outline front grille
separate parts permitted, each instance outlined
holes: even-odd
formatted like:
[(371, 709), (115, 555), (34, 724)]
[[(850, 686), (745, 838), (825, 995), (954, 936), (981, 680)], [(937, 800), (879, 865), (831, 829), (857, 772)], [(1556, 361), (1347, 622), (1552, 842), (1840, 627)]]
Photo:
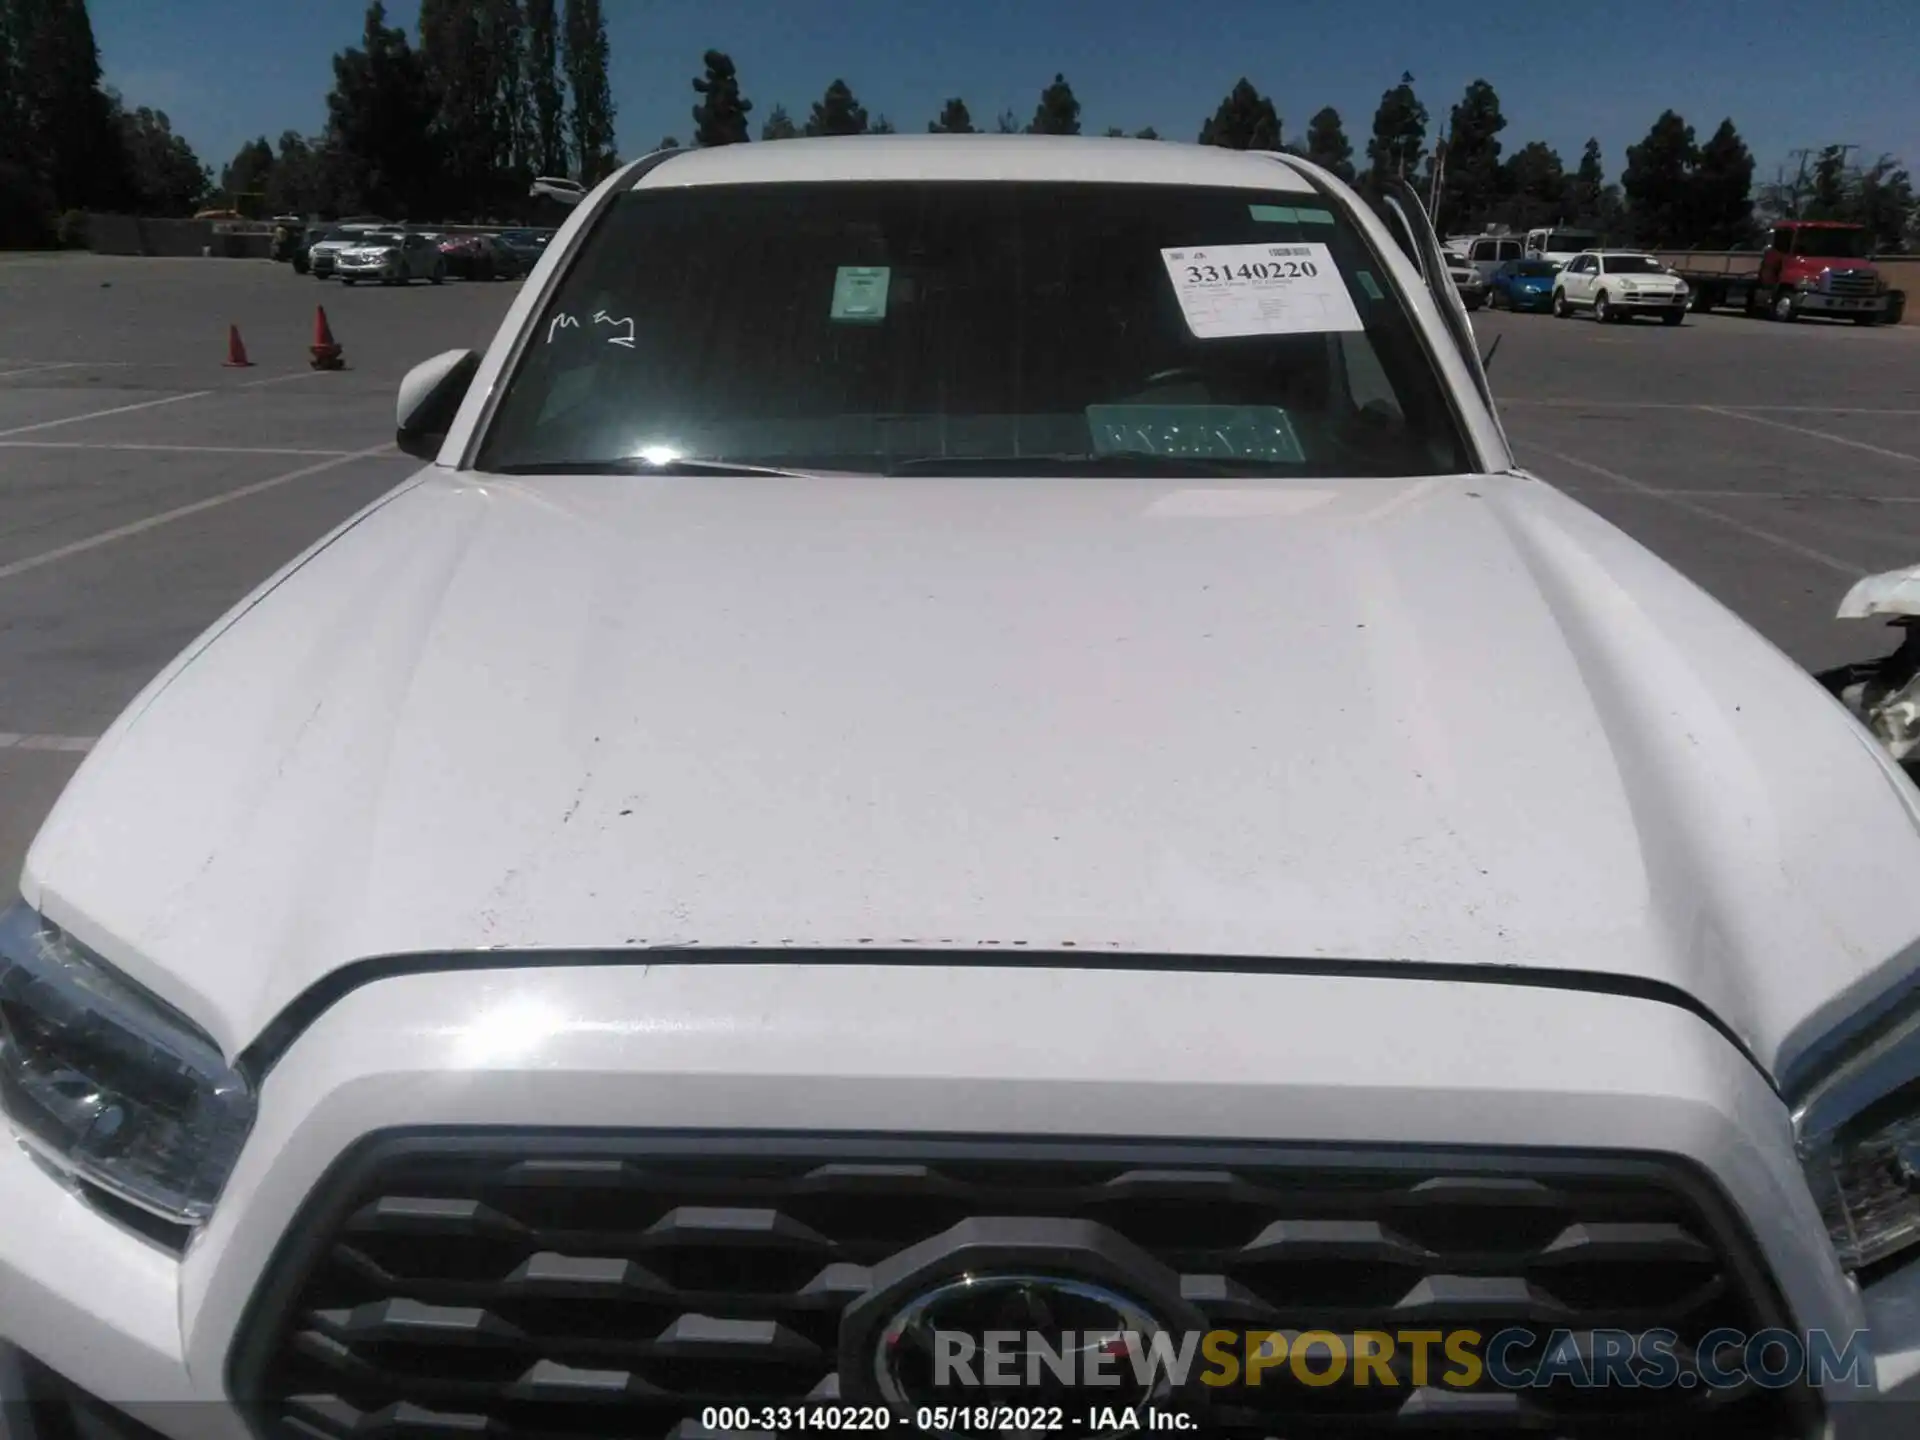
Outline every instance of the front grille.
[(1823, 288), (1832, 295), (1846, 297), (1870, 297), (1878, 293), (1878, 280), (1874, 272), (1862, 270), (1828, 270)]
[[(702, 1406), (839, 1397), (839, 1320), (887, 1259), (974, 1216), (1096, 1221), (1177, 1273), (1180, 1293), (1214, 1329), (1498, 1331), (1512, 1324), (1579, 1337), (1599, 1328), (1676, 1331), (1679, 1354), (1715, 1326), (1753, 1332), (1781, 1322), (1777, 1299), (1715, 1191), (1681, 1164), (1634, 1157), (1245, 1148), (542, 1134), (385, 1136), (341, 1163), (296, 1223), (244, 1322), (230, 1380), (264, 1434), (546, 1437), (695, 1434)], [(1305, 1387), (1282, 1370), (1208, 1396), (1208, 1434), (1458, 1433), (1762, 1439), (1806, 1433), (1813, 1411), (1805, 1390), (1573, 1389), (1564, 1384), (1521, 1392), (1415, 1386), (1402, 1354), (1394, 1385)]]

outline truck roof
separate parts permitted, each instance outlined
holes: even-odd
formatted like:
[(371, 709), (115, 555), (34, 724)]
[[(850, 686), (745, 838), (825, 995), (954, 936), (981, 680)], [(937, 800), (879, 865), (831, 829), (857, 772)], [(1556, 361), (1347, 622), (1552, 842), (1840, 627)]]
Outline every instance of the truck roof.
[(1097, 137), (1006, 135), (899, 135), (796, 138), (773, 144), (689, 148), (673, 154), (635, 181), (636, 190), (681, 186), (852, 181), (1017, 181), (1121, 183), (1255, 189), (1313, 194), (1313, 187), (1290, 158), (1275, 152), (1246, 151), (1174, 142)]

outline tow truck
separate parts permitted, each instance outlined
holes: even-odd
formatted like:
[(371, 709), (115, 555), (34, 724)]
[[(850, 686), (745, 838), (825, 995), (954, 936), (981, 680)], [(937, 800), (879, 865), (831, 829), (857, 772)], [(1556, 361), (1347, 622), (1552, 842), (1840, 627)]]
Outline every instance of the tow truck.
[(1904, 312), (1904, 292), (1891, 290), (1879, 270), (1869, 260), (1873, 242), (1865, 226), (1832, 221), (1784, 220), (1775, 223), (1755, 268), (1735, 273), (1731, 268), (1749, 257), (1725, 255), (1716, 269), (1699, 257), (1672, 267), (1692, 289), (1692, 308), (1700, 312), (1728, 306), (1779, 321), (1794, 321), (1807, 314), (1849, 319), (1862, 326), (1899, 322)]

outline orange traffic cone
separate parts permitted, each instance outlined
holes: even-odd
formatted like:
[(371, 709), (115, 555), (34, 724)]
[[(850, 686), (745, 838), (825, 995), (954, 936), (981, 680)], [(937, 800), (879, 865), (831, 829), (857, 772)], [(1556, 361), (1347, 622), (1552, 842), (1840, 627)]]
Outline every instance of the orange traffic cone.
[(228, 356), (224, 363), (224, 368), (244, 368), (251, 367), (253, 363), (249, 359), (237, 326), (230, 324), (229, 329)]
[(323, 307), (316, 307), (316, 314), (310, 364), (315, 370), (338, 370), (344, 368), (342, 347), (335, 341)]

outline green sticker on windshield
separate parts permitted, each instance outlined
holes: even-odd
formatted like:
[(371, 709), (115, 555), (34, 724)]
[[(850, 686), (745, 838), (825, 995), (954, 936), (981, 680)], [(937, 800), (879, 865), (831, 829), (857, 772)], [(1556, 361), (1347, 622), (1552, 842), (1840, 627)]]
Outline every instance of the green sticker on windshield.
[(1371, 273), (1366, 270), (1360, 270), (1356, 272), (1356, 278), (1371, 299), (1380, 300), (1384, 298), (1383, 293)]
[(1095, 455), (1147, 455), (1194, 459), (1249, 460), (1287, 464), (1303, 464), (1304, 453), (1287, 411), (1278, 407), (1198, 404), (1095, 404), (1085, 409)]
[(1298, 223), (1299, 213), (1294, 208), (1262, 204), (1249, 204), (1250, 217), (1255, 221), (1273, 223)]
[(1299, 223), (1306, 224), (1323, 224), (1330, 225), (1336, 222), (1332, 212), (1319, 209), (1298, 209), (1294, 213)]
[(885, 319), (890, 278), (890, 267), (840, 266), (837, 270), (830, 312), (830, 320), (850, 323), (879, 323)]

